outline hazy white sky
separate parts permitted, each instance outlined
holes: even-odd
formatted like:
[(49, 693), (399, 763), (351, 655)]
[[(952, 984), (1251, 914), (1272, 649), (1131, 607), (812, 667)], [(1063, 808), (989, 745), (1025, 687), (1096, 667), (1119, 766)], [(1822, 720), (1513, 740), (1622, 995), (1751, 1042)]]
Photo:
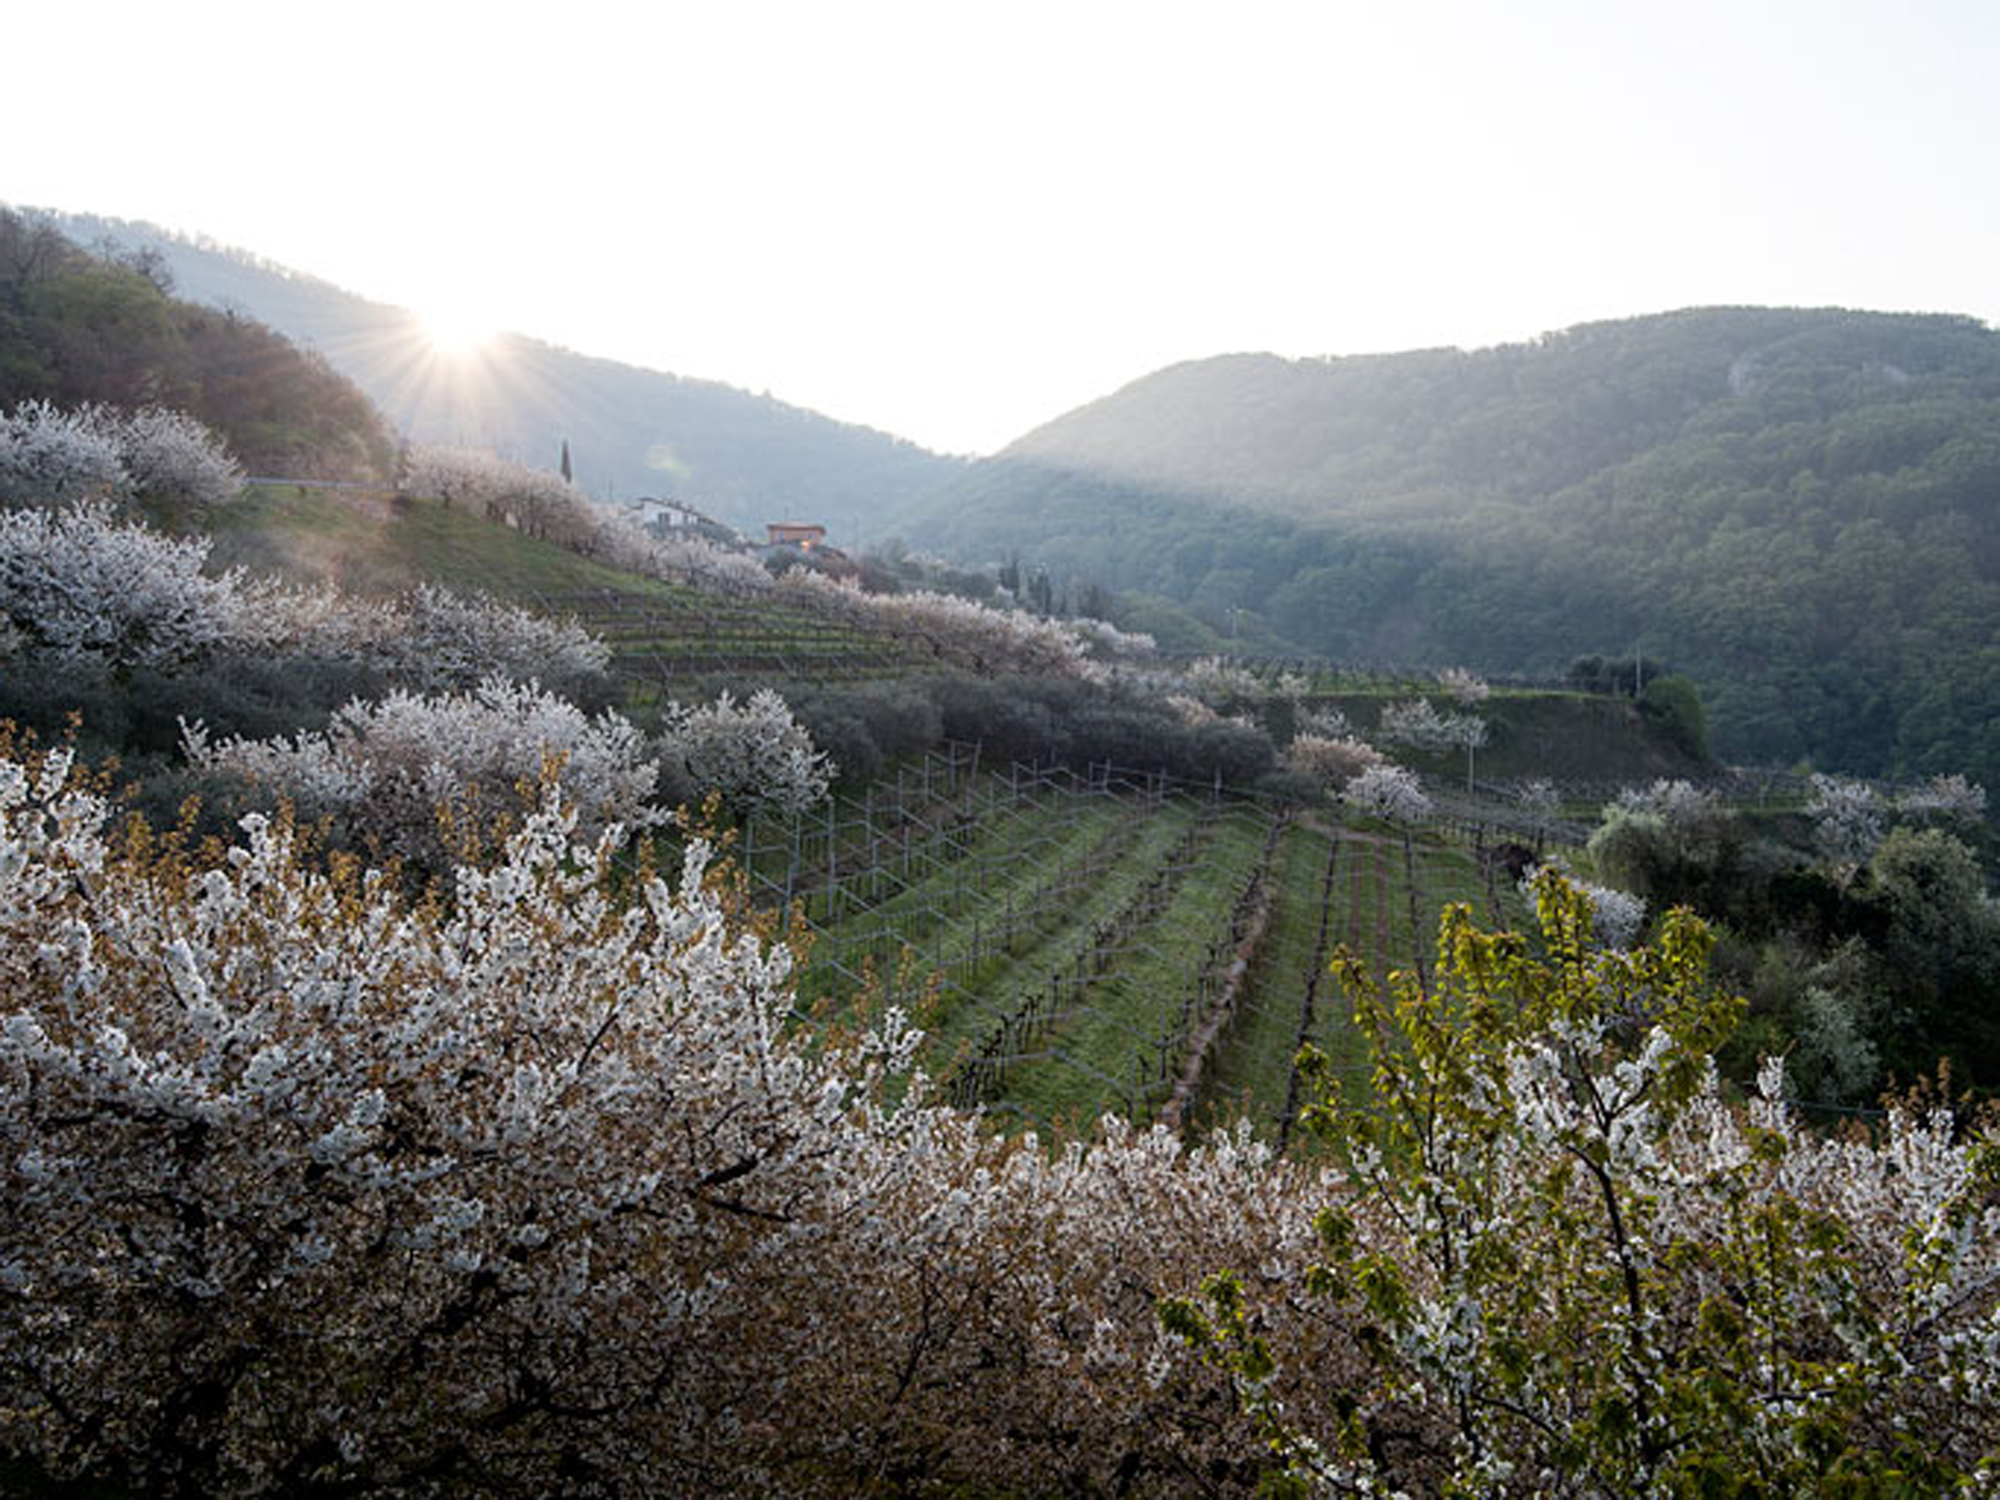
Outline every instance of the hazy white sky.
[(7, 19), (9, 147), (0, 160), (0, 200), (152, 220), (240, 245), (380, 299), (775, 395), (951, 451), (981, 451), (1167, 362), (1233, 350), (1342, 353), (1513, 340), (1580, 321), (1724, 301), (1958, 311), (2000, 322), (2000, 196), (1992, 188), (2000, 121), (2000, 5), (1991, 0), (1345, 3), (874, 0), (394, 4), (96, 0), (16, 7)]

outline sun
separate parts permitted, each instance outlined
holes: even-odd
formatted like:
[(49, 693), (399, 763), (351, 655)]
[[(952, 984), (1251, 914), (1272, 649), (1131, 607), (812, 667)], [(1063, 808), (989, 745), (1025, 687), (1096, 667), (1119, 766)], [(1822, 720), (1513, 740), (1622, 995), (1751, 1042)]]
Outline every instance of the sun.
[(445, 357), (461, 358), (480, 353), (497, 332), (490, 324), (466, 308), (447, 305), (429, 306), (419, 313), (419, 320), (425, 340), (434, 352)]

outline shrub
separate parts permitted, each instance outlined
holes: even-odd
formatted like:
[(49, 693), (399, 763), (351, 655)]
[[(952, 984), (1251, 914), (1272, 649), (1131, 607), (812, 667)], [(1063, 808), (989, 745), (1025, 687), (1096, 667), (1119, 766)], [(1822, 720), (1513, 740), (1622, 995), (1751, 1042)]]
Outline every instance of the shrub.
[(1686, 677), (1670, 675), (1657, 677), (1646, 684), (1641, 701), (1643, 712), (1663, 726), (1671, 740), (1684, 752), (1695, 759), (1705, 761), (1709, 758), (1707, 718), (1696, 685)]
[(875, 775), (887, 760), (909, 756), (939, 743), (943, 737), (943, 723), (928, 680), (865, 683), (847, 687), (809, 687), (789, 699), (793, 715), (809, 734), (813, 743), (826, 752), (841, 777), (859, 781)]

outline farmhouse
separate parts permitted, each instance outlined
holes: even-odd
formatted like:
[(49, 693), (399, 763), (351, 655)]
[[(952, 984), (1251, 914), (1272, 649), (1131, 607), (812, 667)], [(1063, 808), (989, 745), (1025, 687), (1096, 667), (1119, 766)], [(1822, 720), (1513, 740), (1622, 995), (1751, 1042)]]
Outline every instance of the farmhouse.
[(814, 523), (792, 522), (767, 522), (767, 546), (795, 545), (807, 550), (823, 545), (827, 534), (824, 526)]
[(666, 500), (645, 496), (631, 502), (630, 507), (640, 525), (650, 530), (665, 531), (704, 526), (713, 527), (719, 525), (712, 518), (681, 501), (672, 499)]

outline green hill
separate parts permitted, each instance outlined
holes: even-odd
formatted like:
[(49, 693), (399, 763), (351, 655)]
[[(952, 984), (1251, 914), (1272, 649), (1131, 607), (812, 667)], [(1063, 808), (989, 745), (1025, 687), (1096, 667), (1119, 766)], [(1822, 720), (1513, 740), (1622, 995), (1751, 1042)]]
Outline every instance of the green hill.
[(252, 318), (177, 299), (157, 260), (143, 255), (104, 256), (84, 252), (45, 224), (0, 208), (0, 409), (34, 398), (71, 406), (94, 401), (125, 408), (152, 404), (186, 410), (218, 432), (250, 473), (366, 480), (390, 477), (396, 461), (395, 439), (365, 395), (331, 366)]
[(626, 365), (514, 335), (500, 336), (472, 357), (439, 358), (410, 311), (368, 301), (336, 286), (234, 249), (173, 235), (154, 226), (94, 216), (60, 215), (50, 219), (78, 243), (106, 242), (156, 256), (186, 296), (213, 306), (242, 308), (316, 351), (368, 393), (398, 429), (417, 441), (466, 444), (552, 467), (566, 441), (579, 484), (598, 497), (677, 497), (741, 528), (792, 517), (820, 520), (844, 546), (859, 527), (876, 536), (878, 516), (916, 502), (955, 476), (962, 465), (893, 436), (715, 382)]
[(1643, 653), (1700, 681), (1723, 756), (1912, 775), (1960, 769), (1992, 782), (2000, 770), (2000, 337), (1972, 319), (1821, 310), (1705, 309), (1585, 326), (1519, 346), (1306, 361), (1242, 354), (1171, 367), (1044, 426), (967, 475), (908, 527), (913, 539), (974, 555), (1008, 555), (1112, 586), (1158, 593), (1222, 622), (1233, 610), (1278, 635), (1339, 658), (1463, 662), (1493, 672), (1557, 672), (1581, 653)]

